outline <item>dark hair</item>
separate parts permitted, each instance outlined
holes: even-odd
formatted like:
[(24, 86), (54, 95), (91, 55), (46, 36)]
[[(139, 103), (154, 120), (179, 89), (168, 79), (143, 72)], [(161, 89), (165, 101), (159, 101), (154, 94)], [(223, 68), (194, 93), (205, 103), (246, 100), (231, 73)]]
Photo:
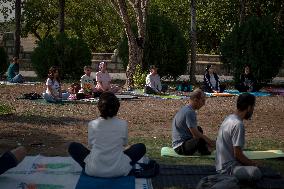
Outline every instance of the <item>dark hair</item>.
[(245, 64), (243, 70), (244, 68), (244, 71), (247, 66), (251, 72), (251, 66), (249, 64)]
[(212, 65), (213, 64), (208, 64), (206, 67), (206, 71), (208, 72), (210, 68)]
[(237, 108), (239, 111), (243, 111), (247, 109), (250, 106), (254, 106), (255, 104), (256, 99), (255, 96), (249, 93), (244, 93), (240, 95), (239, 96), (237, 100)]
[(104, 118), (105, 119), (109, 118), (108, 117), (112, 118), (112, 117), (116, 116), (120, 106), (120, 103), (118, 99), (113, 93), (109, 92), (105, 92), (101, 94), (99, 98), (98, 105), (97, 105), (100, 112), (100, 116)]
[(152, 69), (156, 69), (157, 68), (156, 65), (150, 65), (149, 67), (150, 71)]
[[(57, 70), (59, 73), (59, 68), (55, 66), (51, 66), (53, 67), (50, 67), (48, 74), (48, 78), (50, 78), (53, 82), (54, 78), (54, 74)], [(60, 78), (58, 75), (57, 81), (60, 83)]]

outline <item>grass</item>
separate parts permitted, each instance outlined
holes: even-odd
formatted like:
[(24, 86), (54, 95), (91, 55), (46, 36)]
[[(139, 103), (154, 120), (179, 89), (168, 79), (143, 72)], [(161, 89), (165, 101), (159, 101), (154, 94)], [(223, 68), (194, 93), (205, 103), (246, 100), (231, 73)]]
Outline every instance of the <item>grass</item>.
[[(214, 165), (215, 161), (213, 159), (199, 158), (177, 158), (165, 157), (161, 157), (160, 152), (161, 148), (165, 146), (171, 146), (171, 139), (170, 137), (166, 138), (160, 138), (140, 137), (136, 137), (134, 138), (130, 138), (129, 141), (130, 144), (142, 142), (140, 143), (144, 143), (147, 147), (147, 155), (150, 158), (157, 160), (159, 163), (168, 164), (180, 164), (180, 165), (184, 164), (207, 165)], [(267, 139), (261, 139), (261, 143), (260, 144), (260, 139), (255, 139), (257, 140), (250, 141), (248, 142), (247, 147), (245, 150), (252, 150), (259, 151), (273, 149), (280, 149), (280, 146), (279, 141), (275, 140)], [(271, 167), (272, 168), (284, 174), (284, 166), (283, 159), (270, 159), (266, 160), (256, 160), (265, 166)]]
[(12, 114), (14, 110), (14, 108), (8, 105), (0, 103), (0, 115), (3, 115)]

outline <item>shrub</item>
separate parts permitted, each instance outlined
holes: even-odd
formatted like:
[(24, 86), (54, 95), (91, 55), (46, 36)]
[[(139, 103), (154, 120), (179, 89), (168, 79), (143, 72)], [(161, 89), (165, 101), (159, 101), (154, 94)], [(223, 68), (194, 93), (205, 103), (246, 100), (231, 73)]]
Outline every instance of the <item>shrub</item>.
[(0, 103), (0, 115), (4, 115), (13, 113), (14, 109), (14, 108), (8, 105)]
[(34, 51), (31, 58), (33, 66), (35, 69), (39, 78), (47, 78), (48, 69), (52, 66), (59, 66), (62, 78), (67, 79), (79, 79), (83, 72), (83, 66), (91, 64), (91, 52), (86, 43), (82, 39), (76, 38), (69, 38), (64, 34), (59, 34), (54, 39), (51, 35), (38, 43), (38, 47)]
[[(159, 68), (158, 72), (161, 77), (165, 76), (167, 77), (176, 78), (181, 75), (185, 73), (187, 64), (187, 50), (185, 40), (178, 28), (175, 24), (171, 23), (169, 19), (165, 17), (161, 16), (153, 15), (149, 15), (147, 22), (147, 32), (145, 41), (144, 52), (144, 57), (143, 59), (144, 65), (142, 69), (143, 71), (147, 71), (149, 65), (155, 64)], [(120, 43), (118, 48), (119, 50), (119, 55), (126, 69), (128, 62), (128, 46), (127, 39), (125, 36)]]
[(137, 64), (136, 69), (133, 79), (134, 79), (134, 87), (137, 88), (144, 88), (146, 80), (145, 81), (147, 74), (147, 72), (143, 71), (141, 66), (139, 64), (138, 66)]
[(263, 82), (267, 82), (277, 75), (281, 66), (283, 59), (283, 50), (282, 50), (280, 37), (274, 28), (273, 24), (272, 19), (266, 17), (262, 18), (252, 17), (240, 26), (235, 26), (230, 34), (226, 37), (221, 46), (222, 61), (232, 69), (234, 73), (234, 78), (236, 82), (239, 82), (239, 77), (243, 70), (245, 64), (251, 65), (251, 70), (254, 75), (258, 81)]
[(4, 48), (2, 47), (0, 47), (0, 75), (4, 74), (6, 71), (8, 67), (8, 56)]

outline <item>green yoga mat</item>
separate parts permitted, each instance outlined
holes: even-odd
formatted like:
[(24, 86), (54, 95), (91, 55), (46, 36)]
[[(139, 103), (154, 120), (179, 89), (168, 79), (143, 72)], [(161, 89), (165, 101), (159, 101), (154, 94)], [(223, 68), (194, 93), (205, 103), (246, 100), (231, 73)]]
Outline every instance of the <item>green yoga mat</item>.
[[(244, 151), (244, 154), (250, 159), (255, 159), (253, 160), (262, 159), (267, 159), (280, 158), (284, 158), (284, 152), (280, 150), (269, 150), (265, 151)], [(215, 157), (215, 151), (210, 155), (207, 156), (195, 155), (188, 156), (182, 155), (177, 154), (173, 149), (174, 148), (166, 147), (162, 147), (161, 152), (161, 156), (170, 157), (176, 157), (183, 158), (181, 157), (192, 158), (210, 158), (214, 159)]]

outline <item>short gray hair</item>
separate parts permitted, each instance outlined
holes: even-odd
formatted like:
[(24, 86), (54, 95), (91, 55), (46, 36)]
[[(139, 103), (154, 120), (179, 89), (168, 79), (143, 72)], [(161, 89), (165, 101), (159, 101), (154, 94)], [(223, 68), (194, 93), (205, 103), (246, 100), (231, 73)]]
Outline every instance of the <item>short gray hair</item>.
[(205, 97), (205, 93), (199, 88), (196, 89), (189, 94), (189, 96), (191, 100), (200, 99)]

